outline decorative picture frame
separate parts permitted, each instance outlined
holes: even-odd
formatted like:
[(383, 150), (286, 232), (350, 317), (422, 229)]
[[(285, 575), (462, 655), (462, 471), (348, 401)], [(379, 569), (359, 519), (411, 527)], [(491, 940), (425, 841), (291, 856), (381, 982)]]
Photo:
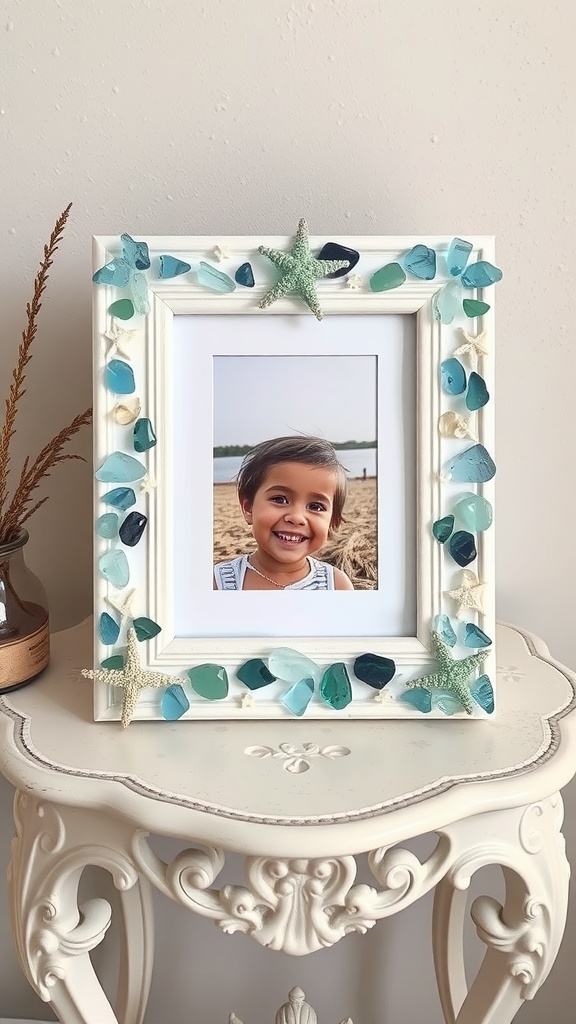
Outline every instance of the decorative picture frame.
[[(94, 706), (96, 720), (167, 719), (332, 718), (486, 717), (494, 712), (494, 535), (492, 520), (494, 464), (493, 371), (494, 318), (493, 285), (499, 280), (492, 237), (340, 237), (338, 241), (310, 236), (302, 220), (294, 237), (154, 237), (138, 242), (128, 235), (93, 239), (94, 280), (95, 638)], [(264, 607), (262, 593), (228, 594), (211, 589), (211, 517), (212, 401), (208, 364), (217, 354), (248, 356), (275, 353), (305, 360), (308, 353), (332, 356), (372, 354), (381, 362), (393, 344), (399, 345), (402, 431), (383, 412), (383, 392), (378, 389), (378, 590), (371, 593), (292, 593), (264, 592), (269, 619), (259, 636), (257, 623)], [(387, 551), (404, 551), (407, 581), (401, 590), (413, 601), (412, 629), (386, 635), (373, 628), (342, 636), (341, 621), (385, 622)], [(401, 492), (395, 520), (404, 537), (387, 537), (386, 439), (401, 436), (400, 477), (388, 491)], [(285, 625), (319, 615), (314, 634), (294, 635)], [(190, 511), (194, 546), (183, 555), (183, 508)], [(193, 591), (184, 621), (181, 612), (188, 571)], [(394, 319), (408, 326), (393, 342), (388, 328)], [(194, 470), (186, 471), (190, 451), (194, 451)], [(247, 623), (235, 636), (234, 621)], [(405, 366), (417, 367), (413, 382)]]

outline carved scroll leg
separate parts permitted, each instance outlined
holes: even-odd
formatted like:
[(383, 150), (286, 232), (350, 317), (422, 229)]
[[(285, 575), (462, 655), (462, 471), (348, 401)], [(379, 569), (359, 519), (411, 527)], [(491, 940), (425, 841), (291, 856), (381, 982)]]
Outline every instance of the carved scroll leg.
[(142, 1024), (146, 1008), (152, 975), (154, 948), (154, 925), (151, 889), (146, 879), (141, 879), (131, 889), (121, 890), (120, 897), (122, 913), (120, 929), (120, 962), (116, 1013), (120, 1024)]
[(467, 893), (456, 889), (448, 879), (443, 879), (435, 889), (432, 929), (432, 943), (435, 971), (440, 1001), (446, 1024), (455, 1024), (456, 1018), (468, 991), (465, 973), (463, 949), (463, 931), (467, 899)]

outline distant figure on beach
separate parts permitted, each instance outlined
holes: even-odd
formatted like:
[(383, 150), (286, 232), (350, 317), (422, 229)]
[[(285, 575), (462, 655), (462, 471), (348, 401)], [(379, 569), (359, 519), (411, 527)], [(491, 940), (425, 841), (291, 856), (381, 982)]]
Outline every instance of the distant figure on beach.
[(367, 478), (367, 469), (365, 466), (363, 469), (363, 475), (362, 479), (365, 481)]
[(349, 577), (341, 570), (314, 557), (341, 523), (346, 494), (346, 476), (332, 445), (323, 439), (309, 436), (287, 436), (264, 441), (252, 449), (244, 459), (238, 475), (237, 489), (242, 515), (251, 528), (257, 546), (255, 551), (214, 566), (214, 590), (354, 590)]

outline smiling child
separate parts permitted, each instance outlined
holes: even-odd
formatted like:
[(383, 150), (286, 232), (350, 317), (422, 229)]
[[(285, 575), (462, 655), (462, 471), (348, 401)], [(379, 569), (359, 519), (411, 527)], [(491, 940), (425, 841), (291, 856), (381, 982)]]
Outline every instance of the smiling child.
[(246, 455), (238, 476), (238, 496), (243, 517), (251, 527), (257, 546), (255, 551), (214, 566), (214, 590), (353, 590), (352, 582), (343, 571), (314, 557), (341, 523), (346, 493), (346, 477), (332, 444), (320, 438), (303, 436), (288, 436), (261, 442)]

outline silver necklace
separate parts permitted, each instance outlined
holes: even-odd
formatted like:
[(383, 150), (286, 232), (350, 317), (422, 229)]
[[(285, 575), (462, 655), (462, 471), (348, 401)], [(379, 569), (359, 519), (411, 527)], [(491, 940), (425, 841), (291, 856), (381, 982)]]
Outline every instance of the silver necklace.
[(247, 566), (251, 569), (262, 578), (269, 582), (279, 589), (287, 589), (291, 584), (283, 585), (278, 583), (263, 573), (259, 570), (251, 563), (249, 558), (247, 558)]

